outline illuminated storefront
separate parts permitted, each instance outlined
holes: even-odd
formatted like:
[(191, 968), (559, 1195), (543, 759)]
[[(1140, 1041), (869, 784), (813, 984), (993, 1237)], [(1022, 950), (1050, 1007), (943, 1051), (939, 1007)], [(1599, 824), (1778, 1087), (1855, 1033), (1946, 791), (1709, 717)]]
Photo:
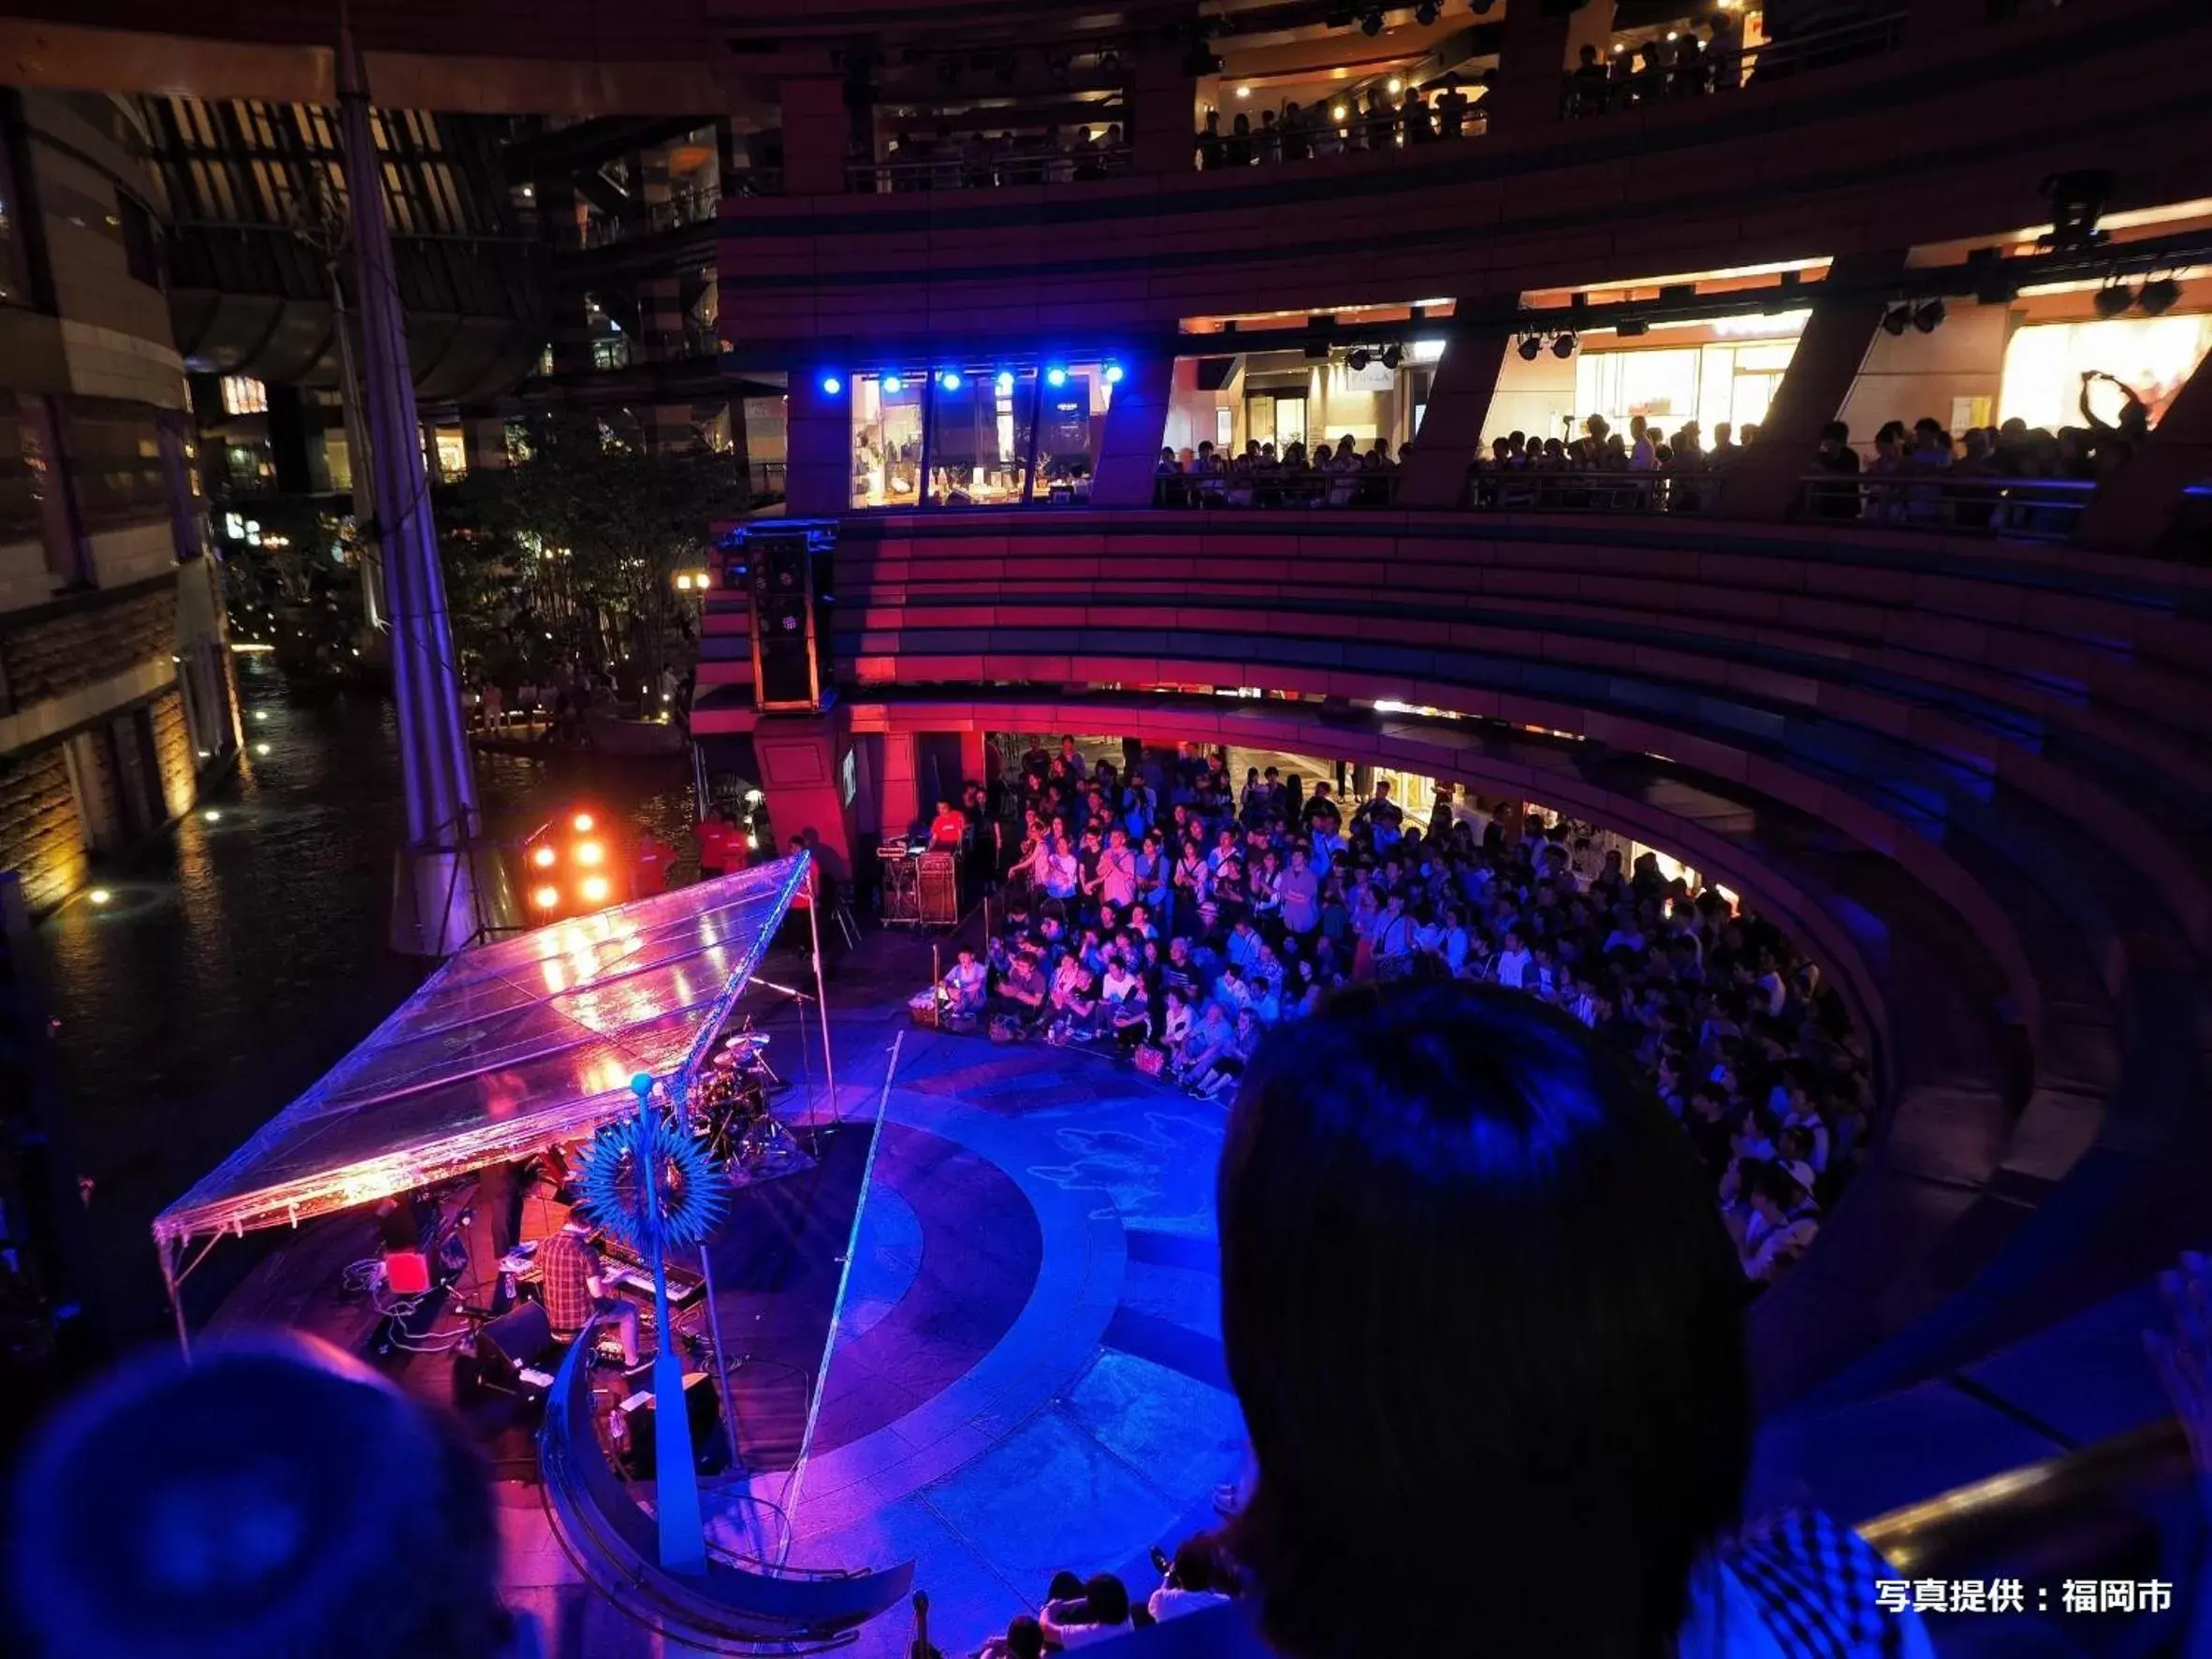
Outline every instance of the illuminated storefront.
[[(2129, 386), (2149, 408), (2154, 424), (2212, 345), (2212, 314), (2190, 314), (2026, 325), (2014, 331), (2005, 347), (1997, 419), (2020, 418), (2030, 427), (2052, 429), (2086, 424), (2081, 409), (2085, 374), (2109, 374)], [(2106, 381), (2090, 382), (2090, 411), (2100, 419), (2115, 422), (2126, 400)]]
[[(851, 506), (856, 509), (953, 508), (1087, 500), (1104, 420), (1122, 371), (1113, 362), (1021, 364), (966, 364), (856, 374), (851, 379)], [(840, 376), (829, 375), (822, 383), (831, 396), (845, 389)]]

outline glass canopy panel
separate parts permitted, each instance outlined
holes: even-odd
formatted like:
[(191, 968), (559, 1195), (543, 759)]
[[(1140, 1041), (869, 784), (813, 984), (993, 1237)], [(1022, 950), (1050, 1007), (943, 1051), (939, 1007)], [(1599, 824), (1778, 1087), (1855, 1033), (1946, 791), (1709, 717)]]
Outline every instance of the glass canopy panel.
[(696, 1062), (787, 911), (808, 861), (796, 856), (480, 947), (447, 963), (322, 1080), (155, 1220), (155, 1236), (165, 1240), (303, 1219), (479, 1168), (592, 1129), (634, 1106), (626, 1082), (641, 1070), (664, 1078)]

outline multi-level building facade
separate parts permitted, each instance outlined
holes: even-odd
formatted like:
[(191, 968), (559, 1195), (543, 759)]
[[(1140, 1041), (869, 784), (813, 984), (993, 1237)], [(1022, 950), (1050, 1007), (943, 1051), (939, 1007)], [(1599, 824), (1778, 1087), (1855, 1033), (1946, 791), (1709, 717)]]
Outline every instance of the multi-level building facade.
[(168, 211), (146, 158), (147, 136), (131, 101), (101, 95), (27, 90), (0, 95), (0, 864), (18, 870), (26, 904), (50, 910), (83, 883), (95, 858), (126, 851), (192, 807), (202, 779), (235, 759), (238, 737), (216, 566), (203, 556), (201, 512), (193, 479), (185, 378), (170, 328), (161, 231)]

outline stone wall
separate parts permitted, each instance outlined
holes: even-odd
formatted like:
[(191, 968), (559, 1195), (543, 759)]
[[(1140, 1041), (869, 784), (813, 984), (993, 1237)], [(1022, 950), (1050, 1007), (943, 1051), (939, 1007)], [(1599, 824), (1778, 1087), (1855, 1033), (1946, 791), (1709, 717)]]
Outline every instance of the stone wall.
[(174, 582), (166, 581), (109, 603), (68, 607), (35, 619), (0, 623), (0, 687), (5, 689), (6, 706), (18, 708), (59, 696), (148, 660), (167, 662), (174, 654), (177, 598)]
[(35, 914), (53, 908), (86, 879), (88, 864), (63, 747), (56, 743), (33, 752), (0, 757), (0, 867), (16, 871), (21, 878), (25, 902)]
[(151, 709), (154, 746), (166, 811), (171, 820), (191, 811), (197, 798), (198, 770), (195, 740), (191, 732), (182, 691), (174, 689), (156, 699)]

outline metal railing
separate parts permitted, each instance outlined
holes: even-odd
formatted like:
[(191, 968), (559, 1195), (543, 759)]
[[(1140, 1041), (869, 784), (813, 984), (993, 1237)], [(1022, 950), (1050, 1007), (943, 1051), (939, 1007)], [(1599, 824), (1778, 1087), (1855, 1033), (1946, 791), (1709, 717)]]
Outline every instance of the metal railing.
[(1403, 104), (1375, 109), (1348, 107), (1343, 119), (1332, 118), (1328, 105), (1317, 104), (1300, 111), (1296, 125), (1281, 121), (1245, 134), (1201, 135), (1196, 142), (1194, 163), (1200, 171), (1209, 172), (1296, 164), (1340, 155), (1420, 151), (1486, 135), (1487, 116), (1480, 102), (1465, 101), (1458, 131), (1445, 131), (1432, 99), (1425, 123), (1418, 114), (1411, 121)]
[[(595, 214), (579, 223), (557, 219), (548, 225), (548, 237), (555, 246), (569, 251), (589, 250), (712, 221), (716, 216), (721, 193), (708, 187), (676, 192), (665, 201), (639, 205), (633, 211), (618, 215)], [(727, 193), (733, 195), (763, 194), (749, 185), (755, 175), (740, 173), (733, 175)]]
[[(1731, 91), (1891, 51), (1903, 43), (1905, 21), (1902, 9), (1893, 14), (1858, 21), (1798, 36), (1741, 47), (1705, 45), (1686, 27), (1679, 39), (1649, 41), (1635, 49), (1619, 42), (1598, 77), (1569, 71), (1563, 84), (1563, 108), (1568, 118), (1585, 117)], [(1686, 49), (1698, 45), (1694, 56)]]
[(1399, 475), (1394, 468), (1365, 468), (1343, 471), (1278, 467), (1200, 473), (1157, 473), (1153, 502), (1157, 507), (1262, 509), (1339, 507), (1387, 507), (1395, 501)]
[(964, 189), (968, 190), (1090, 181), (1127, 174), (1131, 167), (1128, 146), (1096, 143), (1070, 149), (1032, 148), (1017, 152), (986, 151), (974, 154), (959, 148), (940, 153), (909, 155), (902, 152), (880, 163), (850, 163), (845, 173), (849, 191), (880, 194)]
[(1472, 474), (1467, 503), (1479, 510), (1508, 512), (1594, 512), (1636, 514), (1695, 515), (1712, 511), (1720, 500), (1727, 474), (1717, 471), (1542, 470), (1482, 470)]
[(1810, 474), (1801, 479), (1793, 518), (1806, 522), (1855, 523), (1869, 526), (2054, 541), (2070, 540), (2098, 490), (2095, 481), (1971, 475), (1941, 472), (1920, 474)]

